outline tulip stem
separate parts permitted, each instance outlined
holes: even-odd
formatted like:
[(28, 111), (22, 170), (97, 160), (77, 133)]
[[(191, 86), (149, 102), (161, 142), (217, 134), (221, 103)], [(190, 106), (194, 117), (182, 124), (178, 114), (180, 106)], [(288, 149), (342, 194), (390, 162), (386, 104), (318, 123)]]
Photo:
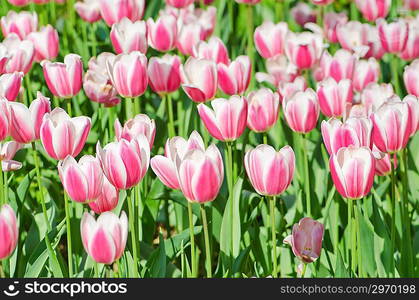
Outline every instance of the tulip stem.
[(408, 247), (407, 248), (407, 256), (408, 276), (413, 276), (413, 265), (414, 267), (412, 244), (411, 234), (411, 230), (410, 226), (411, 222), (409, 215), (409, 211), (408, 188), (408, 173), (407, 175), (408, 169), (407, 159), (408, 149), (406, 148), (401, 153), (402, 157), (401, 161), (403, 166), (402, 180), (403, 190), (403, 203), (402, 208), (403, 206), (404, 223), (406, 227), (406, 233)]
[(67, 242), (68, 262), (68, 266), (69, 278), (73, 277), (73, 266), (72, 249), (71, 228), (70, 212), (69, 207), (69, 201), (67, 193), (64, 190), (64, 200), (65, 208), (66, 222), (67, 238)]
[(251, 64), (251, 77), (250, 82), (249, 89), (252, 90), (254, 85), (254, 72), (255, 68), (254, 61), (254, 42), (253, 38), (254, 30), (254, 25), (253, 6), (251, 5), (247, 5), (247, 21), (248, 39), (247, 50), (247, 54), (249, 57)]
[(2, 162), (0, 159), (0, 209), (3, 204), (6, 204), (4, 189), (4, 184), (3, 179), (4, 177), (2, 167)]
[(269, 145), (268, 144), (268, 135), (265, 131), (265, 133), (263, 133), (263, 144)]
[(398, 58), (396, 54), (395, 54), (390, 57), (391, 70), (392, 76), (392, 83), (395, 89), (396, 94), (400, 96), (401, 96), (401, 90), (399, 78), (399, 62)]
[(277, 0), (276, 7), (276, 14), (279, 22), (284, 21), (285, 21), (284, 2), (283, 0)]
[(134, 266), (133, 271), (134, 269), (134, 278), (138, 278), (138, 266), (137, 245), (136, 241), (135, 224), (135, 212), (133, 206), (133, 190), (135, 189), (131, 189), (129, 193), (130, 195), (127, 202), (128, 202), (129, 222), (129, 226), (131, 238), (132, 253)]
[(277, 242), (276, 238), (275, 217), (275, 210), (276, 196), (272, 196), (270, 199), (270, 212), (271, 224), (272, 244), (272, 255), (273, 267), (272, 274), (273, 278), (277, 278), (278, 277), (277, 270), (277, 254), (276, 250)]
[(226, 142), (227, 151), (226, 156), (226, 162), (227, 166), (226, 170), (227, 176), (227, 181), (229, 194), (230, 206), (231, 230), (231, 258), (234, 259), (234, 201), (233, 190), (234, 186), (233, 177), (233, 159), (232, 146), (231, 142)]
[(72, 107), (71, 98), (67, 100), (67, 112), (70, 117), (72, 117)]
[(95, 274), (95, 278), (99, 278), (99, 267), (97, 262), (94, 262), (94, 268)]
[[(95, 57), (96, 57), (97, 53), (97, 47), (96, 34), (97, 26), (95, 21), (92, 25), (91, 31), (90, 31), (92, 47), (92, 56)], [(84, 23), (86, 23), (85, 21)]]
[(307, 215), (312, 218), (311, 208), (311, 204), (310, 183), (310, 179), (309, 174), (308, 163), (309, 157), (308, 159), (307, 142), (307, 138), (305, 135), (301, 135), (301, 142), (303, 151), (304, 161), (304, 171), (305, 175), (304, 184), (306, 197)]
[(27, 106), (29, 106), (33, 99), (32, 96), (32, 84), (30, 78), (29, 72), (24, 76), (25, 80), (25, 84), (27, 89)]
[(360, 213), (360, 207), (358, 203), (358, 201), (363, 201), (360, 199), (355, 202), (353, 199), (355, 205), (354, 210), (355, 219), (356, 227), (356, 242), (358, 261), (358, 277), (365, 277), (363, 276), (362, 263), (361, 245), (360, 230), (360, 221), (359, 217)]
[(174, 123), (173, 109), (172, 98), (171, 94), (168, 94), (165, 96), (167, 104), (168, 123), (168, 134), (170, 138), (174, 137), (176, 135)]
[(211, 256), (210, 243), (209, 237), (207, 220), (205, 206), (204, 208), (204, 204), (200, 206), (202, 218), (204, 232), (204, 236), (206, 253), (206, 262), (207, 276), (208, 278), (212, 278)]
[(305, 263), (303, 263), (303, 270), (302, 271), (301, 278), (304, 278), (305, 276), (306, 271), (307, 267), (307, 264)]
[(193, 216), (192, 207), (192, 203), (187, 200), (188, 204), (188, 209), (189, 225), (190, 237), (191, 247), (191, 251), (192, 271), (192, 277), (196, 277), (197, 271), (196, 261), (195, 256), (195, 246), (194, 233)]
[(6, 276), (4, 272), (3, 265), (6, 260), (0, 260), (0, 278), (6, 278)]
[(349, 232), (348, 233), (349, 237), (348, 241), (349, 247), (348, 246), (349, 251), (348, 258), (348, 267), (350, 270), (351, 277), (354, 271), (354, 250), (353, 236), (352, 231), (353, 233), (353, 224), (352, 220), (353, 204), (353, 200), (349, 199), (345, 199), (347, 200), (348, 208), (348, 221), (347, 219)]
[(55, 1), (49, 1), (49, 5), (50, 15), (51, 16), (50, 20), (50, 24), (55, 24), (56, 20), (56, 12), (55, 14), (56, 9), (55, 5)]
[(390, 157), (391, 173), (391, 255), (392, 255), (390, 271), (391, 277), (394, 277), (395, 273), (395, 262), (394, 258), (395, 246), (395, 225), (396, 211), (395, 213), (396, 191), (395, 173), (394, 164), (394, 158)]

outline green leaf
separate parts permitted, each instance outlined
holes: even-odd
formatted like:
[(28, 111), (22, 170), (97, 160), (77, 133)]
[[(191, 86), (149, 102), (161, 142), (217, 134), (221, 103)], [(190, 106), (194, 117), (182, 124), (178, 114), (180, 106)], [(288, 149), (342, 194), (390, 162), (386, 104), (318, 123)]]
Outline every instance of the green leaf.
[(361, 247), (361, 259), (362, 267), (371, 277), (375, 277), (377, 272), (377, 267), (375, 262), (374, 251), (371, 251), (371, 249), (374, 249), (374, 232), (372, 226), (362, 213), (359, 202), (357, 206), (358, 212), (358, 220), (359, 224), (358, 224), (360, 232), (360, 244), (357, 246)]
[(167, 258), (166, 259), (165, 245), (163, 237), (160, 233), (159, 236), (159, 247), (152, 253), (147, 262), (147, 268), (149, 269), (150, 275), (153, 278), (163, 278), (166, 276)]
[(349, 277), (349, 273), (344, 263), (339, 249), (337, 252), (336, 266), (335, 269), (335, 277), (340, 278), (347, 278)]

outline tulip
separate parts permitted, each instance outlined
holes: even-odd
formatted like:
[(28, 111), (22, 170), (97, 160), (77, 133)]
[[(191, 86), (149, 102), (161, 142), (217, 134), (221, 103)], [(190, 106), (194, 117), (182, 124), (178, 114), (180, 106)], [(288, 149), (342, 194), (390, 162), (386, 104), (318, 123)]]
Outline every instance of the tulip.
[(329, 41), (333, 43), (337, 43), (338, 42), (337, 31), (337, 27), (345, 24), (348, 22), (348, 18), (346, 14), (344, 13), (339, 13), (329, 12), (331, 13), (326, 13), (324, 16), (324, 32), (325, 36)]
[(352, 85), (351, 80), (347, 79), (344, 79), (338, 82), (336, 82), (333, 78), (329, 77), (318, 84), (317, 90), (317, 94), (319, 102), (320, 109), (323, 114), (328, 117), (339, 117), (343, 116), (347, 103), (351, 103), (353, 98)]
[(58, 168), (61, 181), (66, 192), (73, 201), (81, 203), (87, 203), (97, 199), (102, 194), (103, 178), (103, 172), (100, 163), (97, 158), (90, 155), (84, 155), (78, 162), (71, 156), (67, 156), (64, 160), (59, 162)]
[(369, 113), (365, 105), (361, 104), (349, 104), (346, 109), (346, 113), (344, 119), (351, 118), (349, 117), (360, 118), (368, 118), (369, 114)]
[(166, 4), (177, 8), (184, 8), (188, 6), (194, 2), (194, 0), (165, 0)]
[(37, 32), (33, 32), (28, 35), (27, 39), (31, 41), (34, 45), (35, 53), (34, 60), (39, 62), (45, 59), (47, 60), (51, 60), (55, 59), (58, 55), (59, 49), (59, 39), (58, 32), (50, 25), (41, 28), (41, 30)]
[(199, 23), (195, 22), (196, 23), (182, 24), (178, 27), (177, 39), (176, 44), (177, 49), (184, 55), (193, 55), (193, 50), (196, 45), (201, 41), (205, 39), (205, 34), (204, 29)]
[(364, 18), (369, 21), (372, 22), (378, 19), (379, 18), (385, 18), (388, 14), (391, 4), (391, 0), (355, 0), (355, 3), (357, 7), (361, 12)]
[(171, 93), (179, 89), (181, 84), (180, 69), (181, 61), (179, 57), (175, 55), (167, 54), (160, 58), (158, 57), (152, 57), (149, 62), (148, 67), (148, 74), (149, 82), (150, 86), (155, 93), (162, 94)]
[(252, 185), (257, 192), (258, 193), (265, 196), (276, 196), (282, 194), (288, 187), (290, 185), (294, 175), (295, 165), (295, 157), (293, 149), (289, 146), (285, 146), (277, 152), (275, 150), (272, 146), (263, 144), (245, 153), (244, 161), (246, 172)]
[(370, 149), (366, 147), (358, 147), (350, 146), (348, 147), (340, 148), (337, 153), (332, 155), (329, 162), (332, 178), (337, 190), (344, 198), (351, 199), (360, 199), (367, 195), (370, 191), (373, 183), (375, 172), (375, 159)]
[(408, 21), (408, 36), (405, 48), (404, 49), (400, 54), (400, 57), (405, 60), (412, 60), (418, 58), (419, 58), (419, 18), (417, 18)]
[(147, 20), (147, 33), (149, 45), (154, 49), (162, 52), (166, 52), (171, 50), (175, 48), (176, 44), (177, 36), (177, 21), (175, 17), (171, 15), (162, 15), (155, 21), (151, 18)]
[(229, 100), (220, 98), (211, 101), (212, 109), (202, 103), (198, 105), (198, 112), (206, 128), (213, 137), (219, 140), (226, 142), (233, 141), (239, 138), (245, 129), (247, 120), (247, 102), (244, 98), (237, 96), (231, 96)]
[(291, 9), (291, 14), (296, 23), (300, 25), (300, 26), (304, 26), (307, 23), (316, 23), (316, 12), (307, 4), (303, 2), (298, 2), (298, 4)]
[(384, 103), (395, 94), (393, 88), (392, 84), (385, 84), (371, 83), (364, 88), (361, 93), (361, 102), (365, 107), (367, 111), (368, 115), (376, 110)]
[(404, 3), (404, 7), (408, 9), (413, 11), (414, 10), (419, 10), (419, 1), (415, 0), (405, 0), (403, 1)]
[(22, 167), (22, 163), (14, 160), (13, 159), (15, 155), (18, 150), (22, 149), (23, 145), (17, 142), (13, 141), (8, 141), (10, 142), (5, 142), (2, 146), (0, 143), (0, 159), (2, 171), (5, 172), (13, 171), (18, 170)]
[(9, 3), (15, 6), (24, 6), (28, 5), (31, 1), (32, 0), (7, 0)]
[(316, 126), (317, 121), (319, 117), (319, 108), (317, 96), (313, 90), (309, 88), (304, 91), (299, 91), (289, 98), (284, 98), (282, 103), (284, 115), (287, 122), (291, 129), (296, 132), (301, 133), (307, 133), (314, 129)]
[(230, 65), (230, 61), (227, 48), (226, 47), (222, 40), (217, 37), (211, 37), (208, 42), (204, 41), (199, 41), (193, 49), (193, 56), (196, 58), (200, 58), (214, 61), (217, 64), (222, 63), (226, 65)]
[(216, 64), (212, 61), (204, 59), (198, 59), (190, 57), (183, 66), (180, 67), (180, 72), (182, 80), (182, 86), (185, 92), (193, 101), (198, 103), (205, 102), (211, 99), (215, 96), (217, 89), (218, 78), (217, 73), (217, 68)]
[(313, 67), (318, 61), (323, 50), (324, 44), (323, 46), (322, 36), (318, 34), (307, 32), (297, 34), (292, 32), (289, 32), (286, 38), (285, 48), (285, 52), (289, 60), (300, 69), (309, 69)]
[(0, 244), (0, 260), (5, 259), (11, 255), (16, 247), (18, 240), (18, 226), (15, 213), (11, 207), (7, 204), (4, 204), (0, 210), (0, 240), (2, 241)]
[(100, 194), (97, 199), (93, 201), (88, 203), (89, 207), (97, 214), (99, 214), (103, 213), (107, 211), (111, 211), (116, 208), (118, 204), (119, 196), (119, 191), (109, 182), (105, 176), (103, 176), (103, 183), (102, 190)]
[(18, 142), (24, 144), (30, 143), (40, 138), (40, 128), (45, 114), (51, 112), (50, 106), (50, 102), (49, 98), (44, 97), (39, 91), (36, 99), (32, 101), (29, 108), (24, 105), (24, 104), (17, 102), (10, 103), (11, 120), (10, 127), (10, 134), (13, 139)]
[(352, 79), (356, 61), (357, 61), (356, 56), (347, 50), (343, 49), (338, 49), (332, 57), (329, 52), (325, 51), (322, 56), (320, 62), (321, 77), (317, 79), (321, 80), (328, 77), (332, 77), (334, 79), (338, 82), (344, 79)]
[(69, 54), (64, 57), (64, 63), (45, 61), (41, 63), (43, 70), (45, 80), (49, 89), (53, 95), (61, 98), (68, 99), (78, 94), (82, 86), (83, 69), (83, 65), (80, 56), (75, 54)]
[(5, 74), (5, 69), (8, 59), (9, 61), (9, 56), (7, 52), (7, 48), (2, 44), (0, 42), (0, 74), (1, 76), (4, 72)]
[(103, 74), (89, 70), (88, 70), (85, 75), (83, 79), (83, 88), (86, 95), (91, 101), (99, 103), (104, 104), (105, 107), (111, 107), (116, 105), (120, 103), (120, 99), (117, 96), (117, 92), (109, 82), (107, 75), (106, 73), (105, 77)]
[(410, 132), (410, 137), (414, 135), (419, 129), (419, 98), (415, 96), (411, 95), (407, 95), (402, 101), (408, 104), (409, 111), (409, 115), (411, 122), (411, 126), (409, 130)]
[(336, 32), (337, 38), (342, 48), (347, 50), (352, 51), (358, 52), (365, 47), (366, 44), (368, 44), (368, 35), (370, 30), (370, 26), (368, 24), (364, 24), (357, 21), (349, 21), (348, 23), (341, 25), (337, 26)]
[(128, 54), (120, 54), (113, 58), (107, 59), (106, 64), (109, 77), (118, 94), (124, 97), (137, 97), (141, 95), (146, 91), (148, 82), (147, 69), (147, 57), (142, 53), (138, 51), (134, 51)]
[(399, 19), (399, 20), (391, 23), (387, 23), (384, 19), (380, 19), (376, 21), (377, 25), (379, 36), (382, 46), (386, 52), (392, 53), (396, 53), (401, 52), (405, 49), (407, 41), (409, 29), (407, 22), (403, 19)]
[(69, 155), (75, 157), (79, 154), (84, 146), (91, 128), (91, 122), (90, 118), (84, 116), (71, 118), (62, 108), (55, 108), (52, 112), (44, 115), (40, 130), (40, 138), (45, 149), (49, 156), (57, 160), (63, 160)]
[(35, 51), (32, 42), (25, 40), (21, 41), (19, 37), (16, 34), (12, 33), (3, 41), (3, 45), (6, 47), (9, 58), (6, 64), (5, 69), (5, 73), (22, 72), (25, 74), (31, 69), (34, 57)]
[(247, 97), (248, 111), (247, 122), (247, 126), (252, 130), (256, 132), (266, 132), (270, 130), (276, 123), (279, 116), (280, 98), (278, 93), (274, 93), (269, 89), (263, 88), (256, 91), (251, 92)]
[(369, 28), (367, 34), (367, 43), (364, 45), (369, 48), (365, 55), (362, 56), (367, 59), (368, 58), (373, 57), (377, 59), (377, 60), (381, 59), (386, 52), (382, 46), (377, 27), (376, 26), (372, 26), (367, 24)]
[(288, 23), (282, 22), (275, 24), (270, 21), (265, 21), (264, 23), (255, 29), (254, 36), (254, 40), (256, 48), (260, 55), (264, 58), (269, 58), (273, 57), (277, 55), (284, 54), (284, 50), (285, 38), (288, 32)]
[(110, 36), (111, 42), (117, 54), (125, 53), (129, 53), (135, 51), (139, 51), (145, 54), (147, 51), (148, 44), (147, 41), (147, 29), (145, 21), (139, 21), (133, 22), (129, 19), (125, 17), (117, 23), (113, 24), (111, 29)]
[(351, 146), (360, 147), (371, 147), (371, 142), (372, 122), (367, 118), (363, 118), (349, 117), (343, 124), (340, 120), (333, 118), (327, 121), (322, 121), (321, 126), (321, 130), (324, 143), (327, 150), (330, 155), (336, 154), (340, 148)]
[(94, 23), (100, 20), (101, 18), (100, 9), (100, 5), (99, 0), (85, 0), (83, 1), (79, 1), (74, 4), (74, 7), (80, 17), (85, 21), (89, 23)]
[(19, 72), (15, 72), (13, 73), (9, 73), (1, 75), (0, 76), (0, 96), (4, 97), (8, 100), (11, 101), (15, 101), (18, 95), (21, 88), (23, 73)]
[(136, 21), (141, 19), (144, 13), (145, 5), (145, 0), (99, 0), (100, 8), (100, 12), (101, 16), (108, 26), (112, 26), (113, 24), (117, 23), (126, 17), (132, 21)]
[(8, 37), (12, 33), (16, 33), (21, 40), (25, 39), (28, 34), (36, 30), (38, 25), (38, 18), (36, 13), (32, 13), (24, 11), (18, 13), (12, 10), (10, 10), (7, 15), (2, 17), (0, 23), (1, 21), (1, 26), (2, 32), (4, 37)]
[(408, 93), (413, 95), (419, 97), (419, 59), (416, 59), (409, 65), (405, 67), (404, 74), (404, 82), (406, 89)]
[(112, 185), (121, 190), (129, 189), (137, 185), (142, 180), (146, 173), (149, 165), (150, 157), (150, 145), (147, 139), (144, 135), (140, 135), (130, 141), (123, 139), (116, 142), (109, 143), (102, 149), (99, 141), (97, 145), (97, 155), (101, 163), (105, 175)]
[(298, 224), (293, 224), (292, 234), (286, 237), (283, 242), (290, 245), (295, 256), (299, 258), (303, 263), (310, 263), (316, 261), (319, 257), (321, 253), (323, 237), (324, 235), (324, 226), (319, 222), (307, 217), (300, 219)]
[(266, 68), (269, 73), (262, 73), (260, 72), (256, 73), (256, 78), (258, 82), (263, 82), (265, 81), (277, 87), (284, 83), (293, 82), (298, 75), (298, 70), (296, 66), (288, 61), (285, 55), (280, 55), (266, 60)]
[(239, 56), (232, 62), (228, 66), (223, 64), (222, 63), (218, 64), (218, 85), (221, 90), (225, 93), (229, 95), (240, 95), (244, 93), (247, 89), (249, 85), (251, 76), (251, 67), (252, 69), (250, 58), (247, 56)]
[(379, 78), (380, 70), (380, 66), (374, 57), (367, 60), (360, 60), (356, 62), (353, 77), (353, 87), (355, 91), (361, 92), (368, 84), (377, 82)]
[(2, 141), (8, 137), (10, 129), (10, 110), (9, 101), (5, 98), (0, 96), (0, 141)]
[(238, 3), (253, 5), (257, 4), (262, 0), (234, 0)]
[(99, 263), (110, 264), (119, 259), (122, 255), (125, 248), (128, 235), (128, 218), (123, 210), (120, 217), (111, 212), (105, 212), (98, 217), (96, 221), (90, 213), (84, 213), (81, 222), (81, 234), (83, 245), (86, 251), (92, 258), (95, 262)]
[(391, 157), (393, 160), (393, 168), (396, 169), (397, 167), (397, 155), (395, 154), (391, 155), (387, 153), (384, 153), (380, 151), (374, 146), (372, 152), (375, 159), (375, 174), (378, 176), (386, 176), (390, 174), (392, 168), (391, 163), (392, 165)]
[(281, 103), (283, 99), (292, 97), (296, 92), (300, 91), (304, 92), (307, 88), (307, 83), (304, 77), (300, 76), (299, 76), (292, 82), (281, 82), (278, 89), (279, 94), (282, 96)]
[(117, 118), (114, 125), (115, 129), (115, 134), (118, 141), (122, 139), (129, 141), (131, 141), (143, 134), (147, 139), (150, 145), (150, 150), (153, 145), (156, 132), (156, 128), (155, 121), (151, 119), (145, 114), (137, 114), (134, 118), (127, 121), (123, 128)]

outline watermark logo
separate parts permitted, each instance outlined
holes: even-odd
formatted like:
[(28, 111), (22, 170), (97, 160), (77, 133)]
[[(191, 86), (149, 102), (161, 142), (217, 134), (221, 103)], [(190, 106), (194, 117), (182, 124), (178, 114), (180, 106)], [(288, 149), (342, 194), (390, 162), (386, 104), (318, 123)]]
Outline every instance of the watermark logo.
[(16, 296), (21, 292), (17, 289), (16, 285), (17, 286), (19, 282), (18, 281), (14, 281), (14, 283), (9, 285), (7, 289), (3, 291), (4, 294), (10, 297), (12, 297)]

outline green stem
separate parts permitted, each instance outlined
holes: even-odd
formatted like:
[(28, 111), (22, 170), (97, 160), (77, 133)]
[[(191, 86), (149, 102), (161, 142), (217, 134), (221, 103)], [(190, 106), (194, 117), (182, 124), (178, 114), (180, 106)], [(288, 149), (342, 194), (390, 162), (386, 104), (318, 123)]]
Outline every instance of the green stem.
[(277, 2), (275, 7), (276, 9), (276, 14), (279, 22), (284, 21), (285, 21), (284, 14), (284, 0), (279, 0), (275, 1)]
[(130, 98), (126, 98), (125, 101), (125, 108), (126, 120), (132, 119), (133, 117), (133, 100)]
[(137, 219), (136, 229), (137, 239), (136, 237), (137, 246), (136, 244), (139, 262), (138, 267), (138, 274), (141, 274), (140, 270), (141, 266), (141, 252), (140, 245), (141, 247), (140, 240), (140, 233), (142, 229), (141, 224), (140, 208), (142, 196), (141, 191), (145, 192), (146, 189), (144, 188), (146, 185), (147, 174), (143, 177), (143, 181), (134, 188), (135, 190), (136, 195), (134, 203), (135, 204), (134, 209), (134, 213), (136, 221)]
[(133, 206), (134, 199), (133, 198), (133, 190), (135, 189), (131, 189), (129, 193), (130, 193), (130, 197), (128, 199), (128, 204), (129, 222), (129, 226), (131, 238), (132, 253), (134, 266), (133, 271), (134, 269), (134, 278), (138, 278), (138, 266), (137, 245), (136, 239), (135, 222), (135, 212)]
[(277, 254), (276, 250), (277, 242), (276, 238), (275, 217), (275, 212), (276, 196), (272, 196), (270, 199), (270, 216), (271, 220), (272, 248), (272, 255), (273, 267), (272, 274), (273, 278), (277, 278), (278, 277), (277, 270)]
[(307, 142), (307, 137), (303, 135), (301, 135), (301, 142), (303, 151), (304, 161), (304, 171), (305, 177), (304, 184), (306, 199), (307, 214), (310, 218), (312, 216), (311, 207), (311, 203), (310, 184), (310, 180), (308, 164), (309, 157), (308, 159)]
[(189, 225), (190, 237), (191, 247), (191, 251), (192, 271), (192, 277), (196, 277), (197, 273), (197, 269), (195, 255), (195, 246), (194, 231), (193, 218), (192, 207), (192, 203), (188, 201), (188, 209)]
[(94, 262), (94, 268), (95, 274), (95, 278), (99, 278), (99, 266), (97, 262)]
[(391, 255), (392, 255), (390, 272), (392, 278), (393, 277), (395, 276), (395, 263), (394, 259), (395, 245), (395, 235), (396, 231), (395, 222), (396, 214), (395, 210), (396, 194), (396, 187), (395, 174), (394, 163), (393, 158), (390, 158), (391, 166)]
[(234, 202), (233, 191), (234, 187), (233, 176), (233, 159), (232, 146), (231, 142), (226, 142), (227, 150), (227, 158), (226, 156), (227, 164), (227, 170), (226, 168), (227, 176), (228, 189), (229, 193), (230, 205), (231, 229), (231, 258), (234, 259), (234, 206)]
[(67, 112), (70, 117), (72, 117), (72, 107), (71, 98), (67, 100)]
[(32, 84), (30, 78), (30, 72), (29, 72), (24, 76), (25, 80), (25, 84), (27, 89), (27, 101), (26, 105), (29, 106), (33, 99), (32, 90)]
[(173, 108), (172, 98), (171, 94), (167, 94), (166, 96), (168, 119), (168, 129), (169, 137), (173, 137), (176, 135), (174, 123)]
[(69, 277), (72, 278), (73, 276), (73, 265), (72, 248), (71, 227), (71, 223), (69, 207), (69, 199), (67, 194), (64, 190), (64, 201), (65, 209), (66, 221), (67, 237), (67, 241), (68, 261), (68, 265)]
[(91, 37), (92, 49), (92, 56), (95, 57), (96, 57), (97, 53), (97, 46), (96, 33), (97, 27), (96, 23), (93, 23), (92, 26), (90, 33)]
[(393, 54), (391, 58), (391, 63), (392, 83), (395, 89), (396, 94), (401, 96), (401, 88), (399, 78), (399, 72), (400, 74), (399, 65), (399, 60), (396, 54)]
[(253, 6), (251, 5), (247, 5), (247, 22), (246, 20), (247, 25), (248, 35), (247, 40), (248, 38), (247, 50), (247, 54), (249, 57), (251, 64), (251, 78), (250, 82), (249, 89), (252, 90), (254, 85), (254, 72), (255, 68), (254, 51), (254, 42), (253, 38), (254, 30), (254, 25)]
[(49, 9), (51, 18), (51, 22), (49, 23), (54, 24), (55, 24), (56, 18), (56, 10), (55, 1), (50, 1), (49, 4)]
[(264, 134), (263, 132), (263, 144), (269, 145), (268, 144), (268, 135), (266, 131)]
[(210, 243), (208, 229), (207, 219), (206, 215), (206, 211), (204, 205), (202, 205), (200, 206), (201, 212), (203, 225), (204, 231), (204, 235), (206, 254), (206, 264), (207, 276), (208, 278), (212, 278), (211, 256)]
[(360, 218), (359, 220), (360, 210), (359, 212), (360, 207), (358, 203), (358, 201), (362, 201), (362, 199), (358, 199), (360, 200), (354, 200), (355, 208), (354, 212), (355, 216), (356, 230), (356, 244), (357, 250), (358, 264), (358, 277), (360, 278), (364, 277), (363, 273), (362, 264), (361, 239), (360, 234), (361, 236), (360, 227)]
[(306, 271), (307, 267), (307, 264), (305, 263), (303, 263), (303, 270), (301, 276), (301, 278), (304, 278), (305, 276)]
[(403, 169), (402, 177), (403, 193), (403, 211), (404, 223), (406, 227), (406, 231), (405, 234), (407, 238), (407, 245), (408, 243), (407, 252), (407, 256), (408, 276), (413, 276), (414, 274), (413, 268), (414, 264), (413, 255), (412, 243), (411, 230), (411, 221), (409, 215), (409, 211), (408, 188), (408, 169), (407, 156), (408, 150), (407, 148), (402, 151), (402, 160), (401, 158)]
[(350, 274), (352, 277), (353, 272), (353, 268), (354, 260), (353, 262), (354, 251), (352, 238), (353, 224), (352, 220), (353, 204), (353, 200), (349, 199), (345, 199), (347, 200), (348, 210), (348, 220), (347, 220), (349, 228), (349, 245), (348, 250), (349, 248), (348, 261), (348, 267), (350, 270)]
[(111, 143), (114, 133), (114, 122), (115, 118), (114, 107), (110, 107), (106, 110), (108, 110), (108, 128), (109, 140)]
[(0, 209), (3, 204), (6, 204), (4, 189), (4, 185), (3, 178), (4, 180), (2, 166), (2, 162), (0, 159)]

